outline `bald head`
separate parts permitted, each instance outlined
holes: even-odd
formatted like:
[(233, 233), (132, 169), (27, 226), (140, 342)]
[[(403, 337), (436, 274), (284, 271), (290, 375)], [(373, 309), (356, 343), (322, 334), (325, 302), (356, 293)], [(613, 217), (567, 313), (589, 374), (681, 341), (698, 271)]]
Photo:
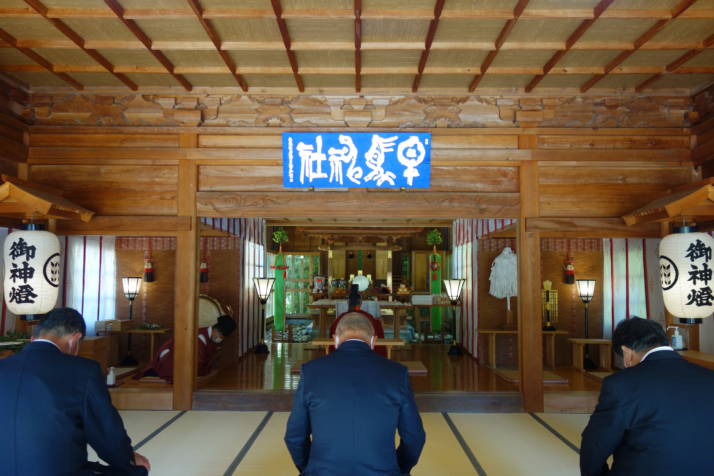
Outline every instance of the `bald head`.
[(358, 339), (370, 343), (375, 333), (371, 321), (364, 315), (357, 312), (349, 312), (340, 319), (336, 328), (335, 335), (339, 340), (340, 343), (350, 339)]

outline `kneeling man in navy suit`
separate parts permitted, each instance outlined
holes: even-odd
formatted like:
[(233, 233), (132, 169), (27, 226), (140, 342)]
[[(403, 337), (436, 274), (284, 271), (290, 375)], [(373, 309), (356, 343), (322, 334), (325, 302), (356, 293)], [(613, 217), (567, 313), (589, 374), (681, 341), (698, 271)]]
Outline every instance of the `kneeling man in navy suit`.
[[(661, 326), (653, 321), (634, 317), (620, 322), (613, 334), (613, 349), (622, 356), (625, 368), (604, 379), (597, 407), (582, 435), (580, 458), (581, 474), (587, 475), (660, 476), (682, 475), (693, 476), (714, 474), (714, 452), (711, 447), (714, 436), (714, 406), (711, 401), (714, 390), (714, 371), (690, 363), (667, 345), (667, 337)], [(607, 461), (611, 454), (614, 458), (612, 468), (608, 468)]]
[[(61, 308), (50, 311), (35, 328), (36, 337), (19, 353), (0, 361), (0, 421), (2, 425), (3, 440), (0, 446), (0, 474), (4, 476), (86, 476), (98, 474), (116, 476), (145, 476), (150, 468), (148, 460), (134, 451), (120, 416), (112, 404), (99, 363), (76, 356), (85, 333), (84, 319), (75, 309)], [(87, 445), (91, 446), (110, 467), (87, 461)]]
[[(395, 476), (407, 474), (417, 463), (425, 441), (425, 434), (410, 385), (407, 368), (372, 351), (375, 341), (374, 330), (368, 318), (359, 313), (348, 313), (342, 317), (336, 329), (335, 352), (304, 364), (287, 426), (285, 441), (295, 464), (303, 476)], [(395, 431), (400, 435), (399, 447), (395, 448)]]

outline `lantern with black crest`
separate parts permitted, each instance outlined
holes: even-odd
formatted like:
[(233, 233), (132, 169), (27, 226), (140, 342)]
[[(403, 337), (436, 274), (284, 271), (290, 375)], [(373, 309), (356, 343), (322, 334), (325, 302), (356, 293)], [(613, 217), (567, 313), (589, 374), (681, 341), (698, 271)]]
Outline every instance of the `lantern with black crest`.
[(46, 313), (55, 307), (60, 283), (60, 248), (57, 236), (47, 231), (37, 230), (35, 225), (29, 225), (27, 230), (14, 231), (6, 237), (3, 249), (5, 267), (4, 278), (4, 298), (9, 311), (17, 315), (37, 315)]
[(660, 276), (664, 302), (666, 309), (683, 323), (700, 324), (703, 318), (711, 316), (714, 311), (714, 302), (712, 262), (712, 251), (714, 247), (714, 238), (705, 233), (695, 232), (694, 227), (685, 227), (676, 228), (675, 233), (668, 235), (661, 240), (659, 250)]

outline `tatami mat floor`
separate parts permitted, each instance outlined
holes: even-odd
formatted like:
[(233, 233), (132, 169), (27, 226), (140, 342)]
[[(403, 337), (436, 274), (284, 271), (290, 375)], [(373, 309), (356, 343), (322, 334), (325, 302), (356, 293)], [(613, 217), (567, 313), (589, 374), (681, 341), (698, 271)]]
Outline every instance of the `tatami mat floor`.
[[(587, 423), (589, 414), (503, 414), (423, 413), (422, 417), (427, 435), (427, 442), (418, 465), (412, 472), (412, 476), (442, 475), (459, 476), (474, 475), (507, 476), (524, 475), (578, 475), (578, 449), (581, 431)], [(268, 412), (170, 411), (122, 411), (122, 416), (135, 448), (150, 459), (153, 468), (151, 476), (221, 476), (226, 475), (293, 476), (297, 474), (282, 440), (288, 414)], [(90, 450), (90, 460), (97, 456)]]

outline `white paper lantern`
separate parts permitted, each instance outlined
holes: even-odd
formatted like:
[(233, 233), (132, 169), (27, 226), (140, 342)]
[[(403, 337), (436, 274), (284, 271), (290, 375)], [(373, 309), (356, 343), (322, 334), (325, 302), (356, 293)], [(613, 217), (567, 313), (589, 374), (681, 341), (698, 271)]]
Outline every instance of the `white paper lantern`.
[(4, 268), (4, 299), (9, 310), (16, 315), (43, 314), (53, 309), (57, 300), (60, 281), (60, 250), (58, 237), (48, 231), (24, 230), (11, 233), (6, 237), (3, 249)]
[(711, 316), (714, 311), (714, 281), (712, 274), (712, 255), (714, 248), (714, 238), (704, 233), (677, 233), (666, 236), (661, 241), (659, 249), (659, 262), (661, 282), (665, 307), (672, 315), (681, 319), (699, 319)]

